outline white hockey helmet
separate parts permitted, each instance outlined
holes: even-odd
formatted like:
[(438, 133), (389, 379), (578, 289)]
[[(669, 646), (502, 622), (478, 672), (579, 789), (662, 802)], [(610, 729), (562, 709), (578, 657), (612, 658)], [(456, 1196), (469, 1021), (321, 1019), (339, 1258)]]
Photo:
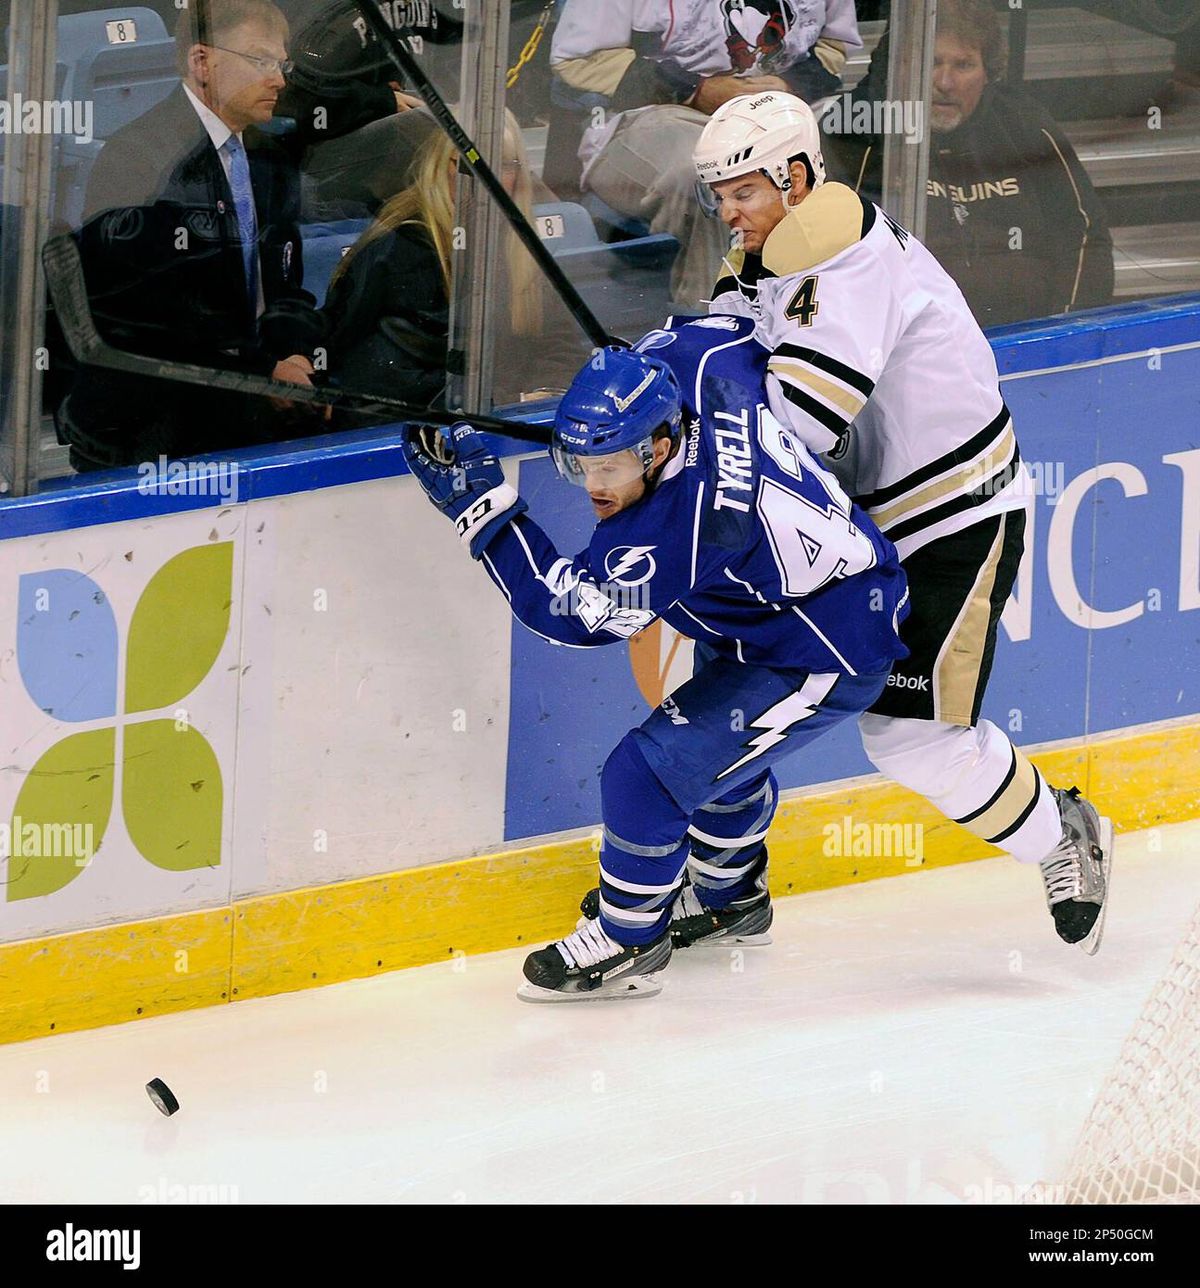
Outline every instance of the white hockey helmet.
[(769, 91), (756, 95), (744, 95), (729, 100), (713, 113), (693, 151), (698, 196), (707, 210), (716, 208), (709, 184), (760, 171), (766, 174), (780, 190), (784, 202), (791, 187), (790, 161), (802, 158), (810, 173), (810, 184), (814, 189), (825, 181), (825, 167), (820, 145), (819, 125), (813, 111), (801, 98), (785, 92)]

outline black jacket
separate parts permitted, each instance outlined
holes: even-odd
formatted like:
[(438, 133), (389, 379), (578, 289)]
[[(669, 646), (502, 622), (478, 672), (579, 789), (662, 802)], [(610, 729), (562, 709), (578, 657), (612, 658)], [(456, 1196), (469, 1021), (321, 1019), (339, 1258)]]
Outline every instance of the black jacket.
[(328, 292), (324, 310), (329, 326), (329, 372), (332, 381), (428, 406), (440, 401), (446, 381), (449, 305), (435, 248), (423, 227), (407, 223), (379, 237), (358, 251)]
[[(246, 286), (232, 193), (216, 150), (181, 84), (162, 104), (115, 133), (102, 149), (89, 180), (83, 227), (77, 233), (92, 310), (103, 337), (118, 347), (153, 356), (268, 375), (278, 360), (295, 353), (309, 355), (323, 341), (326, 328), (313, 296), (304, 291), (299, 215), (299, 177), (295, 166), (275, 141), (249, 127), (243, 134), (256, 206), (261, 281), (265, 310), (257, 319)], [(71, 440), (112, 449), (96, 454), (137, 460), (150, 401), (158, 424), (148, 445), (176, 455), (257, 440), (260, 432), (249, 424), (262, 409), (258, 399), (232, 425), (225, 420), (237, 396), (156, 383), (152, 386), (107, 372), (86, 369), (78, 374), (60, 423)]]
[(104, 146), (90, 176), (79, 239), (92, 303), (98, 324), (111, 342), (143, 352), (202, 361), (230, 348), (241, 351), (236, 366), (268, 373), (280, 357), (312, 351), (324, 333), (314, 297), (303, 290), (302, 247), (299, 226), (299, 178), (295, 167), (274, 140), (250, 128), (243, 132), (257, 214), (261, 279), (265, 310), (257, 322), (246, 289), (233, 196), (220, 159), (182, 85), (159, 106), (121, 129)]
[(1041, 106), (1021, 91), (989, 87), (972, 117), (955, 131), (931, 137), (927, 210), (926, 243), (957, 282), (983, 327), (1102, 306), (1111, 301), (1114, 281), (1112, 240), (1100, 202), (1068, 140)]
[[(1024, 90), (989, 84), (972, 116), (954, 132), (931, 135), (924, 242), (959, 285), (981, 326), (992, 326), (1100, 306), (1111, 302), (1114, 280), (1112, 240), (1103, 207), (1070, 143), (1043, 107)], [(882, 180), (882, 143), (877, 139), (855, 136), (829, 140), (830, 173), (878, 201)]]
[[(373, 241), (359, 251), (330, 289), (325, 306), (329, 327), (329, 371), (333, 382), (429, 406), (441, 403), (446, 382), (449, 308), (436, 251), (423, 226), (405, 224)], [(493, 398), (500, 404), (518, 400), (522, 392), (542, 388), (565, 389), (590, 352), (588, 343), (555, 294), (542, 284), (543, 327), (537, 338), (517, 335), (506, 321), (504, 308), (497, 308)], [(502, 302), (509, 298), (503, 256), (493, 288)]]

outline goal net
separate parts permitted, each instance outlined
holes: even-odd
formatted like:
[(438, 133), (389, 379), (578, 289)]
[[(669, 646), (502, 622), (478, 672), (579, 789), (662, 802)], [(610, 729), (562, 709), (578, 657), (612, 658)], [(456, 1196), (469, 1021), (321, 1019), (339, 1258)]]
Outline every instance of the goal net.
[(1165, 973), (1155, 987), (1120, 1052), (1116, 1065), (1100, 1090), (1066, 1171), (1065, 1201), (1076, 1204), (1157, 1203), (1200, 1203), (1200, 911), (1198, 907)]

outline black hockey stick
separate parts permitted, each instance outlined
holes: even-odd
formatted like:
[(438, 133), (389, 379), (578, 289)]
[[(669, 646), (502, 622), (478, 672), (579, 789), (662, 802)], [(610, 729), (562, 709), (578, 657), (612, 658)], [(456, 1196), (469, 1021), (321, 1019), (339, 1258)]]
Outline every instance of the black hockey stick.
[(96, 328), (87, 292), (79, 250), (72, 235), (61, 234), (46, 241), (42, 253), (46, 279), (63, 335), (74, 358), (81, 364), (135, 375), (320, 406), (328, 405), (386, 420), (405, 420), (416, 424), (449, 426), (465, 421), (479, 430), (542, 446), (550, 443), (549, 428), (501, 418), (422, 408), (363, 390), (326, 386), (320, 388), (275, 381), (266, 377), (131, 353), (108, 344)]
[(559, 294), (567, 308), (595, 346), (602, 348), (613, 343), (627, 347), (624, 341), (609, 335), (550, 253), (460, 124), (404, 43), (384, 20), (375, 0), (355, 0), (356, 6), (397, 68), (417, 90), (435, 119), (452, 141), (469, 167), (498, 205), (513, 230)]

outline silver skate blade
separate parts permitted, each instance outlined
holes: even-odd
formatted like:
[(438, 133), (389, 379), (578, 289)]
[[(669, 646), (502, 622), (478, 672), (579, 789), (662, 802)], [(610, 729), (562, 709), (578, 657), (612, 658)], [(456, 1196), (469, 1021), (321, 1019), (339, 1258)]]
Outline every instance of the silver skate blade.
[(1102, 862), (1105, 885), (1105, 893), (1099, 916), (1088, 935), (1080, 942), (1080, 946), (1087, 955), (1095, 956), (1099, 949), (1111, 893), (1111, 878), (1112, 860), (1115, 848), (1115, 834), (1111, 819), (1101, 816), (1099, 820), (1101, 833), (1101, 844), (1104, 854)]
[(611, 1001), (653, 997), (662, 991), (663, 983), (658, 973), (631, 977), (597, 989), (588, 991), (562, 991), (544, 988), (525, 981), (517, 989), (518, 1000), (536, 1004)]
[(770, 932), (763, 932), (758, 934), (733, 935), (717, 935), (697, 940), (690, 944), (687, 948), (699, 948), (722, 949), (733, 947), (758, 947), (771, 945), (773, 941)]

